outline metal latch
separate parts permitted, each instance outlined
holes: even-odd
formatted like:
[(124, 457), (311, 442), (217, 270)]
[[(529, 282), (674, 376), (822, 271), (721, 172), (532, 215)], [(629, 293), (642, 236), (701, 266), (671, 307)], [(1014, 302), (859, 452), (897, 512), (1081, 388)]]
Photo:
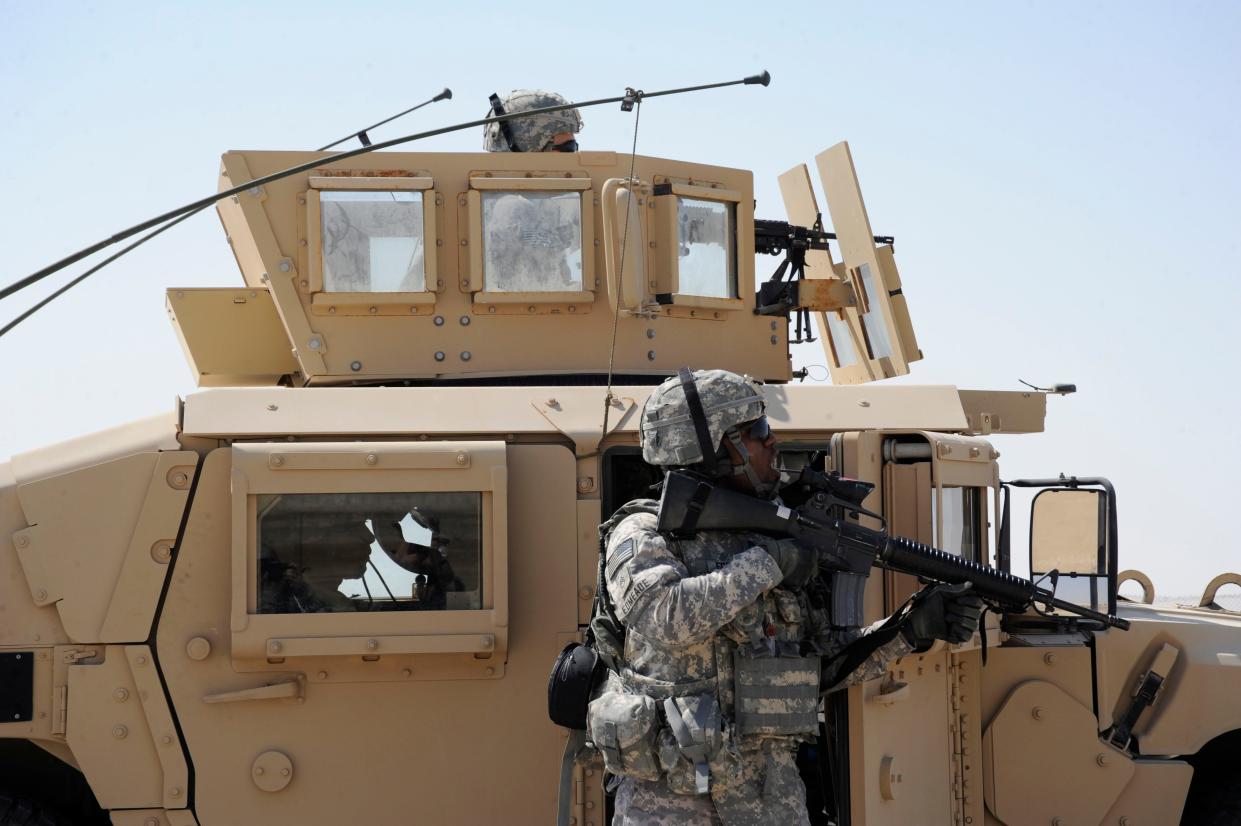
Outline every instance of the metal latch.
[(1149, 668), (1139, 679), (1129, 707), (1106, 734), (1104, 740), (1122, 751), (1128, 749), (1133, 737), (1133, 729), (1143, 712), (1154, 704), (1179, 654), (1179, 649), (1170, 644), (1164, 644)]

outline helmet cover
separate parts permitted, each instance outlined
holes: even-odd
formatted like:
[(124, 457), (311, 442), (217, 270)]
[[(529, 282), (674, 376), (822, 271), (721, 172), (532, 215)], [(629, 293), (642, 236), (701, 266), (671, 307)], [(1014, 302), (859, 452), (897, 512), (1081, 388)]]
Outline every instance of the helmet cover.
[[(577, 108), (509, 120), (507, 125), (519, 152), (538, 152), (548, 150), (556, 135), (565, 132), (576, 133), (581, 130), (583, 123)], [(568, 100), (557, 93), (543, 90), (515, 90), (501, 100), (505, 114), (513, 114), (548, 107), (569, 104)], [(509, 152), (510, 148), (499, 123), (486, 123), (484, 127), (484, 148), (490, 152)]]
[[(684, 467), (710, 460), (715, 456), (703, 456), (690, 409), (680, 378), (675, 376), (663, 382), (651, 395), (643, 408), (640, 429), (640, 440), (643, 458), (649, 464), (668, 467)], [(726, 370), (696, 370), (693, 374), (707, 423), (711, 443), (718, 449), (727, 431), (739, 425), (756, 420), (765, 413), (765, 402), (760, 382)]]

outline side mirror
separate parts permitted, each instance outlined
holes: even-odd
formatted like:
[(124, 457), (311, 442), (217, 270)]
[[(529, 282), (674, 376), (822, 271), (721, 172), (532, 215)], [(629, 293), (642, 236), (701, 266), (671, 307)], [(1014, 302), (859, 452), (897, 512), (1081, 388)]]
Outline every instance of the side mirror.
[(1096, 575), (1107, 573), (1106, 544), (1106, 515), (1104, 491), (1088, 489), (1049, 489), (1041, 492), (1034, 499), (1031, 514), (1031, 542), (1030, 549), (1031, 571), (1042, 573), (1057, 570), (1063, 575), (1080, 574)]
[(1019, 480), (1010, 484), (1020, 487), (1043, 487), (1032, 502), (1030, 521), (1030, 572), (1035, 580), (1054, 571), (1057, 575), (1056, 593), (1061, 597), (1112, 615), (1116, 610), (1116, 581), (1117, 577), (1116, 504), (1113, 488), (1106, 479), (1063, 479), (1059, 480)]

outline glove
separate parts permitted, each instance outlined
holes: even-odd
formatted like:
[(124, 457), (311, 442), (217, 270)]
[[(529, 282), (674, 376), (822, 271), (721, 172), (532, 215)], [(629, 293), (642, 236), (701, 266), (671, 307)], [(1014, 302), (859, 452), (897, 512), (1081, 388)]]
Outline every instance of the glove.
[(926, 588), (917, 595), (901, 630), (902, 636), (917, 650), (925, 650), (938, 638), (952, 644), (967, 642), (977, 629), (984, 606), (980, 598), (968, 591), (973, 585), (969, 582), (958, 585), (937, 585)]
[(779, 539), (770, 538), (762, 540), (761, 545), (776, 562), (783, 575), (780, 585), (786, 588), (795, 589), (803, 587), (817, 571), (818, 554), (814, 549), (806, 547), (793, 539)]

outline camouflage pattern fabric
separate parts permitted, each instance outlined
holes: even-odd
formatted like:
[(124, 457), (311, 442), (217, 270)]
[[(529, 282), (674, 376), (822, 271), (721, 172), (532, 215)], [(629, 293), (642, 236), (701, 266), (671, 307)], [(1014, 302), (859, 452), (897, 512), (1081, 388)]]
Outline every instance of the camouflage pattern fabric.
[[(557, 134), (565, 132), (576, 133), (582, 129), (583, 122), (577, 109), (567, 109), (562, 111), (512, 119), (506, 122), (519, 152), (538, 152), (547, 150)], [(542, 90), (515, 90), (501, 100), (506, 115), (570, 103), (564, 97), (554, 92)], [(484, 124), (484, 148), (490, 152), (507, 152), (511, 150), (503, 135), (500, 124)]]
[[(617, 795), (615, 824), (722, 824), (728, 826), (807, 823), (805, 791), (794, 761), (798, 743), (815, 738), (812, 728), (784, 735), (738, 734), (735, 727), (735, 662), (746, 657), (788, 659), (794, 674), (805, 670), (806, 652), (830, 656), (872, 629), (846, 632), (831, 629), (824, 611), (814, 608), (804, 593), (778, 588), (782, 572), (763, 547), (766, 537), (750, 533), (704, 531), (689, 539), (669, 540), (655, 531), (657, 516), (641, 511), (621, 519), (607, 539), (605, 569), (607, 590), (626, 629), (622, 673), (610, 678), (608, 691), (618, 688), (655, 698), (715, 695), (725, 720), (724, 745), (710, 759), (710, 794), (696, 794), (690, 762), (679, 756), (666, 728), (657, 733), (656, 749), (664, 776), (659, 780), (624, 776)], [(839, 684), (848, 685), (883, 674), (890, 660), (911, 650), (899, 634)]]
[[(652, 394), (644, 406), (640, 428), (640, 437), (644, 460), (650, 464), (675, 467), (689, 466), (714, 458), (702, 454), (680, 377), (672, 377), (661, 384)], [(765, 401), (759, 382), (724, 370), (698, 370), (693, 373), (707, 422), (712, 445), (718, 447), (728, 428), (758, 419), (765, 411)]]

